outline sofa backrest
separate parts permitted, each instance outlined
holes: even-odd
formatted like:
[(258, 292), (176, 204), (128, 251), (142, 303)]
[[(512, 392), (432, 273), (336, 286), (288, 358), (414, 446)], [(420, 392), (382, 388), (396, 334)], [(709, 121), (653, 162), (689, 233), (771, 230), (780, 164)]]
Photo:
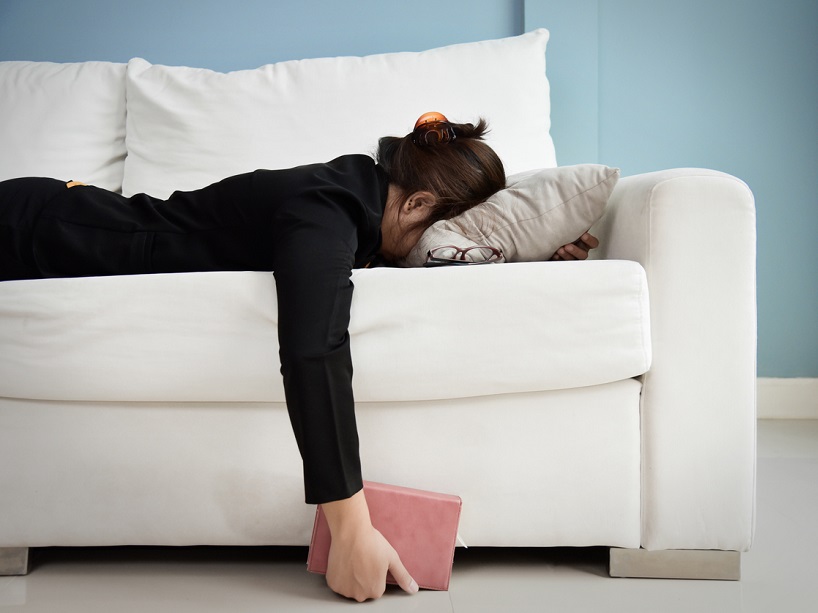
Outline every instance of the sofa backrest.
[(0, 81), (3, 93), (0, 110), (0, 179), (30, 175), (79, 180), (131, 195), (142, 191), (163, 198), (175, 190), (195, 189), (231, 175), (261, 168), (279, 168), (328, 160), (347, 153), (374, 153), (379, 136), (408, 134), (419, 114), (435, 109), (455, 121), (475, 121), (482, 116), (490, 122), (489, 141), (504, 161), (508, 173), (557, 165), (550, 130), (549, 86), (545, 73), (545, 48), (550, 34), (542, 29), (520, 36), (451, 46), (423, 52), (289, 61), (225, 74), (203, 69), (154, 65), (142, 59), (132, 59), (128, 65), (93, 62), (82, 64), (0, 63)]
[(116, 191), (121, 189), (126, 154), (125, 139), (125, 79), (126, 65), (106, 62), (91, 62), (67, 64), (40, 62), (9, 61), (0, 63), (0, 180), (24, 176), (44, 176), (70, 180), (78, 180)]

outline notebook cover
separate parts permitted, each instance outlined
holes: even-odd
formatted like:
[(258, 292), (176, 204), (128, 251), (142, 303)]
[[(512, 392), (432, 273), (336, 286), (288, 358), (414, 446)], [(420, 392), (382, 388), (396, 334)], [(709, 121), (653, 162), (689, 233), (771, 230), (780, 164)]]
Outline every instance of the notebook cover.
[[(365, 481), (364, 490), (373, 526), (378, 529), (396, 550), (407, 570), (421, 588), (436, 590), (448, 590), (462, 502), (460, 497), (391, 485)], [(316, 513), (314, 527), (308, 557), (308, 571), (318, 573), (326, 573), (331, 536), (325, 516), (319, 504)], [(387, 574), (387, 583), (396, 584), (391, 574)]]

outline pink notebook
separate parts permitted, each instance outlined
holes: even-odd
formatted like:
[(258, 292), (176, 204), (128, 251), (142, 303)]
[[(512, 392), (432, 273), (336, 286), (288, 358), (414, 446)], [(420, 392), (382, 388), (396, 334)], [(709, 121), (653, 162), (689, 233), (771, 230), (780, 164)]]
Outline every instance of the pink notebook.
[[(421, 588), (436, 590), (447, 590), (449, 585), (462, 500), (457, 496), (365, 481), (364, 490), (373, 526), (378, 529), (397, 551), (403, 564)], [(326, 573), (331, 535), (320, 504), (317, 509), (307, 565), (310, 572)], [(387, 583), (397, 584), (391, 574), (387, 574)]]

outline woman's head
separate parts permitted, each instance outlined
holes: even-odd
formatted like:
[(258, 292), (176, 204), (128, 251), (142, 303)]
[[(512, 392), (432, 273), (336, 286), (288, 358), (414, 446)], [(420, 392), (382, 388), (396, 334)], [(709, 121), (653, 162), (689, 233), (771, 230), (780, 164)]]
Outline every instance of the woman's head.
[[(451, 123), (438, 113), (427, 113), (420, 118), (412, 132), (403, 137), (385, 137), (380, 139), (377, 155), (377, 160), (387, 174), (393, 193), (397, 200), (397, 219), (402, 233), (414, 239), (407, 249), (412, 247), (425, 229), (438, 221), (452, 218), (479, 204), (504, 187), (506, 178), (503, 164), (495, 152), (482, 139), (487, 130), (487, 122), (481, 118), (476, 125)], [(403, 213), (414, 210), (409, 222), (403, 221)], [(385, 222), (390, 223), (386, 215)]]

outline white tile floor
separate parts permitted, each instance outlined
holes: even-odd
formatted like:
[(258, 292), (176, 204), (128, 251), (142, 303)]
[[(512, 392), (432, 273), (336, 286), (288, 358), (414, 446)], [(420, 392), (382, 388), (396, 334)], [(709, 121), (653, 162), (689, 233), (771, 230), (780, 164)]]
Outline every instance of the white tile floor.
[(637, 579), (613, 579), (607, 576), (605, 549), (508, 549), (458, 550), (450, 592), (424, 592), (409, 597), (392, 588), (380, 600), (361, 605), (335, 597), (324, 585), (322, 578), (305, 572), (306, 548), (213, 548), (191, 549), (140, 548), (34, 550), (33, 571), (26, 577), (0, 578), (0, 608), (29, 613), (160, 612), (323, 612), (354, 605), (387, 612), (421, 611), (427, 613), (619, 611), (795, 613), (818, 612), (818, 423), (814, 421), (763, 421), (759, 423), (757, 539), (751, 552), (743, 555), (741, 582), (681, 581)]

